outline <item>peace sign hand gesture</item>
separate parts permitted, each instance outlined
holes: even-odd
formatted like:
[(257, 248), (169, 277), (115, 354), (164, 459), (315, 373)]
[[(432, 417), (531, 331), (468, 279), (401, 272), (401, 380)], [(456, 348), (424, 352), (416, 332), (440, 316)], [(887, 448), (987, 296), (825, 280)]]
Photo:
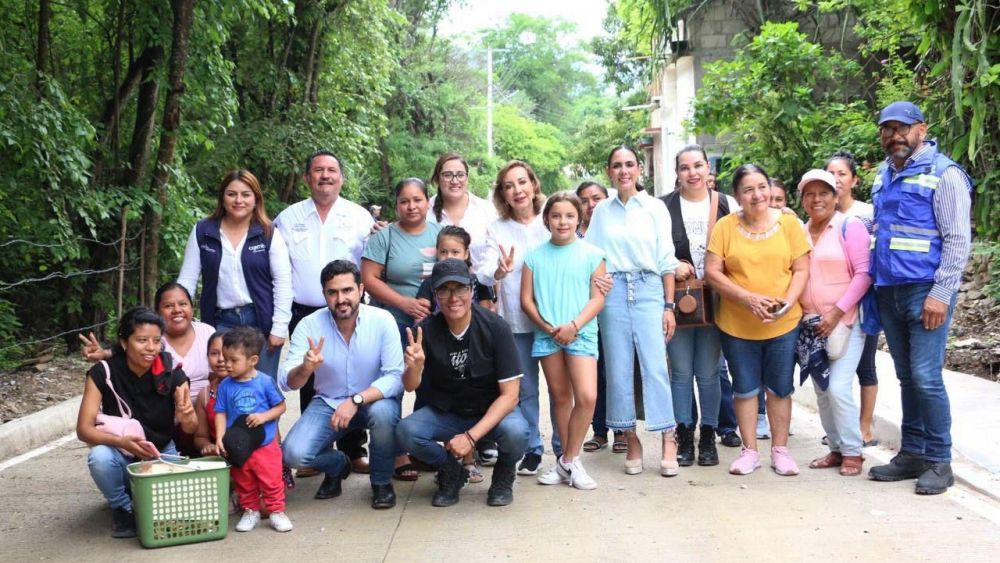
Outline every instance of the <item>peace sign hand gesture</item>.
[(324, 359), (322, 353), (322, 349), (325, 343), (325, 337), (321, 337), (316, 344), (311, 337), (307, 337), (308, 345), (308, 349), (303, 359), (303, 365), (308, 372), (313, 372), (323, 363)]
[(408, 344), (404, 352), (404, 360), (406, 369), (422, 369), (425, 360), (425, 356), (422, 345), (422, 328), (418, 326), (415, 338), (413, 332), (410, 328), (406, 328), (406, 332)]
[(494, 276), (495, 280), (501, 280), (509, 274), (513, 272), (514, 268), (514, 263), (515, 247), (512, 245), (509, 252), (506, 251), (503, 245), (499, 245), (499, 249), (501, 255), (498, 261), (498, 267)]
[(93, 362), (98, 362), (110, 358), (112, 352), (104, 349), (96, 338), (93, 332), (90, 332), (87, 337), (79, 333), (78, 337), (83, 345), (81, 352), (84, 359)]

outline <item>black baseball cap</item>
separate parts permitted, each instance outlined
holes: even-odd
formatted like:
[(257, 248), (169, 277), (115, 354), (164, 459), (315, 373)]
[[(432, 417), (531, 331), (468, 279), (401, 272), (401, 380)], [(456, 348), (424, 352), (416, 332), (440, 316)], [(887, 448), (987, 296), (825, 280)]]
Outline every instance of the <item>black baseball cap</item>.
[(264, 424), (252, 428), (248, 426), (246, 421), (247, 415), (243, 414), (237, 417), (232, 426), (227, 429), (223, 439), (223, 445), (226, 451), (229, 462), (236, 467), (242, 467), (257, 448), (262, 445), (265, 437)]
[(448, 282), (458, 282), (465, 285), (470, 285), (472, 282), (472, 277), (469, 271), (469, 267), (464, 261), (453, 258), (450, 258), (437, 262), (432, 269), (431, 280), (432, 289), (436, 289)]

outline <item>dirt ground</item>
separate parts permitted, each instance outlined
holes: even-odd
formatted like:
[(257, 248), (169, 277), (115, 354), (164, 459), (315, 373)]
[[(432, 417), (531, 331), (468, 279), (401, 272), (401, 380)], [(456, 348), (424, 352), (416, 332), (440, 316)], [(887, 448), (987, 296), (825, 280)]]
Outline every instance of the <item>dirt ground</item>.
[(90, 364), (77, 357), (68, 357), (56, 351), (53, 359), (45, 363), (26, 367), (16, 371), (0, 372), (0, 423), (5, 423), (11, 420), (28, 415), (83, 393), (84, 375)]

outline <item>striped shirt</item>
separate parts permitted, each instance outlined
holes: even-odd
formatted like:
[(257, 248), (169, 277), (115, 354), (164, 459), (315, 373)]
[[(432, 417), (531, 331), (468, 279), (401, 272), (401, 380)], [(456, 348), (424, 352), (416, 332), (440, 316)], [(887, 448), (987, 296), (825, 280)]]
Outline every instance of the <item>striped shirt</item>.
[[(959, 289), (964, 269), (971, 251), (971, 226), (970, 222), (971, 202), (970, 192), (972, 187), (966, 174), (955, 166), (951, 166), (942, 175), (932, 199), (932, 205), (938, 229), (942, 238), (941, 260), (934, 277), (934, 283), (928, 295), (944, 303), (950, 303), (953, 296)], [(936, 141), (927, 141), (906, 160), (903, 168), (910, 165), (919, 155), (937, 146)], [(892, 157), (886, 157), (886, 164), (892, 172), (892, 180), (895, 180), (899, 172)]]

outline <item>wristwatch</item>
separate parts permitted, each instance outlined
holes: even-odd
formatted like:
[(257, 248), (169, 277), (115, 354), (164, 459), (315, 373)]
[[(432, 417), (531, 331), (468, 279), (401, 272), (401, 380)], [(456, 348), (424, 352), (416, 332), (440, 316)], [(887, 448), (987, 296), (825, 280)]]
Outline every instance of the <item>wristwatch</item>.
[(671, 311), (675, 311), (677, 305), (673, 302), (665, 302), (664, 305), (664, 310)]
[(360, 406), (364, 405), (365, 401), (363, 396), (359, 393), (355, 394), (351, 397), (351, 399), (352, 403), (356, 406)]

